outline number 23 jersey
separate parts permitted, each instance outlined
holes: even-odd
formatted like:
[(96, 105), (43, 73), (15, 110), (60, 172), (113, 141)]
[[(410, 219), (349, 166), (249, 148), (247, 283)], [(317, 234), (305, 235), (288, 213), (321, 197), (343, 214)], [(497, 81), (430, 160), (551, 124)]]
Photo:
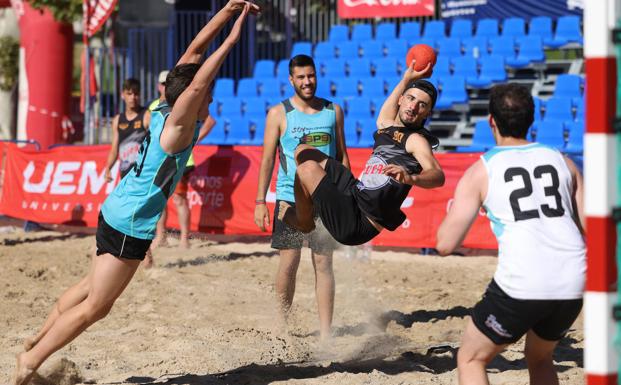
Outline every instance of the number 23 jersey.
[(584, 240), (574, 218), (578, 218), (573, 206), (573, 178), (562, 154), (555, 149), (538, 143), (532, 143), (527, 145), (495, 147), (481, 156), (488, 175), (488, 190), (483, 204), (499, 245), (498, 264), (494, 279), (503, 290), (513, 298), (553, 300), (558, 299), (576, 299), (582, 297), (584, 286), (586, 267)]

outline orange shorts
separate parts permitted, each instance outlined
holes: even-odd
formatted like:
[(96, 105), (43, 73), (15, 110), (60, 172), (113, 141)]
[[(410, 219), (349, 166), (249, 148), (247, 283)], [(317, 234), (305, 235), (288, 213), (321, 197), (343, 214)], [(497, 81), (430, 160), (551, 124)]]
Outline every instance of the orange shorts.
[(193, 171), (194, 167), (187, 167), (183, 175), (176, 187), (174, 194), (185, 196), (187, 193), (189, 185), (190, 177), (191, 172)]

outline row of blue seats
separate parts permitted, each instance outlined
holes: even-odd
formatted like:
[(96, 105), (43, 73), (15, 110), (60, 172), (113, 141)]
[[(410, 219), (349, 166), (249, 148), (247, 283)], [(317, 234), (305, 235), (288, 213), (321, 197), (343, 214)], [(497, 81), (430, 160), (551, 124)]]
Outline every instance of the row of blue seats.
[(523, 36), (538, 36), (542, 38), (547, 46), (556, 48), (571, 43), (582, 44), (583, 40), (581, 28), (581, 19), (577, 16), (564, 16), (557, 19), (555, 29), (553, 29), (553, 20), (549, 17), (544, 16), (532, 18), (529, 23), (523, 18), (516, 17), (504, 19), (501, 23), (496, 19), (483, 18), (478, 21), (475, 29), (471, 19), (457, 19), (452, 22), (449, 29), (447, 23), (442, 20), (427, 21), (422, 29), (420, 23), (415, 21), (401, 23), (399, 32), (397, 35), (397, 24), (390, 22), (385, 22), (378, 24), (374, 35), (372, 24), (357, 24), (352, 27), (351, 37), (349, 33), (349, 27), (345, 25), (333, 25), (330, 30), (328, 40), (332, 42), (350, 41), (364, 41), (373, 40), (384, 41), (399, 38), (407, 40), (412, 40), (422, 37), (432, 39), (440, 39), (445, 37), (466, 38), (473, 36), (489, 37), (504, 36), (518, 37)]
[[(576, 153), (581, 153), (583, 148), (584, 124), (582, 119), (577, 121), (535, 121), (529, 131), (529, 138), (543, 144), (549, 145), (562, 151)], [(478, 152), (487, 151), (496, 145), (487, 119), (481, 120), (476, 123), (471, 145), (457, 148), (457, 152)]]
[[(477, 57), (493, 54), (500, 54), (509, 58), (520, 57), (525, 57), (532, 61), (541, 62), (544, 58), (544, 47), (542, 38), (537, 36), (525, 36), (515, 38), (511, 36), (493, 37), (472, 37), (463, 39), (457, 38), (443, 38), (439, 40), (420, 38), (410, 41), (400, 39), (381, 42), (372, 40), (359, 42), (349, 41), (334, 43), (329, 41), (317, 43), (313, 50), (307, 43), (295, 43), (292, 52), (292, 57), (298, 54), (304, 54), (322, 60), (335, 58), (348, 59), (356, 59), (360, 58), (373, 59), (388, 57), (399, 59), (404, 59), (410, 46), (417, 44), (426, 44), (434, 48), (439, 54), (451, 57), (463, 55)], [(265, 73), (255, 71), (255, 76), (268, 75), (273, 74), (274, 64), (265, 69)]]

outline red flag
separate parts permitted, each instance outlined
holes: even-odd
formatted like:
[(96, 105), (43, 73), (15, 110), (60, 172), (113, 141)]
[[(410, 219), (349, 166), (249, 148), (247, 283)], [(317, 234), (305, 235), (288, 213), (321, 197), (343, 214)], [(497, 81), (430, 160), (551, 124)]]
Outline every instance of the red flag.
[(118, 0), (84, 0), (83, 4), (84, 22), (84, 32), (85, 38), (91, 37), (99, 31), (114, 10)]

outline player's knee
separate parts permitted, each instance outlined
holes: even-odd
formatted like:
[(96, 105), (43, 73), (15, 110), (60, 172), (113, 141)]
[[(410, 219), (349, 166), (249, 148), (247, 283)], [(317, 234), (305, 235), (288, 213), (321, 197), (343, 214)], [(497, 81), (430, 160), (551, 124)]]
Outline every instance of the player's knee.
[(333, 270), (332, 265), (332, 258), (327, 256), (317, 256), (316, 254), (315, 259), (315, 269), (317, 273), (326, 274), (331, 274)]
[(310, 176), (316, 174), (318, 165), (316, 163), (312, 162), (305, 162), (298, 165), (296, 171), (300, 179), (304, 180)]
[(112, 307), (113, 302), (104, 302), (91, 300), (87, 299), (85, 302), (86, 307), (84, 316), (86, 320), (89, 324), (95, 322), (104, 318), (108, 315)]

